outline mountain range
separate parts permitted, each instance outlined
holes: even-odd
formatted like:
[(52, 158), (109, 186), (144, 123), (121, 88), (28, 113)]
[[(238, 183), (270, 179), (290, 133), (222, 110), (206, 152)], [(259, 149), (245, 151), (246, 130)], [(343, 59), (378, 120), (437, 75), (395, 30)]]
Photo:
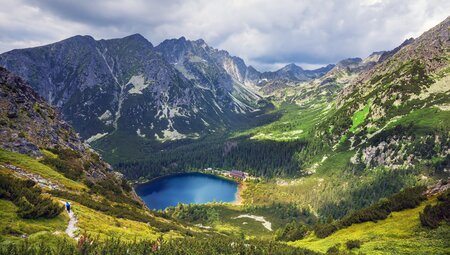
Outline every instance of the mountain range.
[[(368, 254), (448, 254), (450, 196), (450, 16), (417, 38), (408, 39), (392, 50), (374, 52), (366, 58), (349, 58), (316, 70), (304, 70), (293, 63), (273, 72), (260, 72), (225, 51), (212, 48), (202, 40), (190, 41), (183, 37), (164, 41), (156, 47), (139, 34), (119, 39), (96, 40), (89, 36), (77, 36), (45, 46), (10, 51), (0, 55), (0, 99), (0, 230), (0, 254), (202, 254), (352, 254), (356, 252)], [(228, 170), (242, 170), (249, 178), (239, 180), (238, 203), (181, 204), (158, 211), (149, 210), (136, 194), (132, 186), (161, 176), (189, 172), (200, 172), (222, 176)], [(71, 201), (75, 213), (63, 213), (61, 201)]]
[(65, 119), (72, 124), (84, 139), (90, 142), (120, 133), (136, 136), (146, 139), (164, 141), (189, 138), (196, 139), (202, 135), (239, 125), (244, 122), (267, 106), (257, 89), (265, 83), (279, 80), (306, 81), (322, 76), (330, 69), (332, 65), (312, 71), (305, 70), (293, 64), (287, 66), (275, 72), (260, 73), (239, 58), (231, 56), (225, 51), (212, 48), (202, 40), (190, 41), (183, 38), (167, 40), (155, 47), (138, 33), (124, 38), (98, 41), (89, 36), (77, 36), (49, 45), (33, 48), (9, 51), (0, 55), (0, 64), (28, 80), (34, 89), (46, 100), (60, 109)]

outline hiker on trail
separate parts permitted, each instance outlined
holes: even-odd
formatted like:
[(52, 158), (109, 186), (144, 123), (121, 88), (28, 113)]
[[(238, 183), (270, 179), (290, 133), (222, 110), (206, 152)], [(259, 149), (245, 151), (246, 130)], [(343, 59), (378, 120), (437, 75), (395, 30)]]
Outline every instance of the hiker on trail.
[(65, 203), (66, 209), (68, 212), (69, 213), (70, 213), (71, 207), (70, 203), (68, 201)]

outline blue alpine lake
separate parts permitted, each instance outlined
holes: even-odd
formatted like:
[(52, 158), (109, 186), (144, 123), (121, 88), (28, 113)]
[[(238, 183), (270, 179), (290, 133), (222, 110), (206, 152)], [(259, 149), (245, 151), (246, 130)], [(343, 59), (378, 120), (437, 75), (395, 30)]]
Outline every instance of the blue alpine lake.
[(216, 201), (217, 202), (231, 202), (235, 201), (238, 188), (238, 183), (233, 181), (224, 179), (213, 175), (198, 173), (187, 173), (183, 174), (180, 174), (165, 176), (137, 186), (135, 189), (136, 192), (149, 208), (158, 210), (160, 209), (164, 209), (171, 206), (175, 206), (179, 203), (187, 204), (192, 203), (198, 204)]

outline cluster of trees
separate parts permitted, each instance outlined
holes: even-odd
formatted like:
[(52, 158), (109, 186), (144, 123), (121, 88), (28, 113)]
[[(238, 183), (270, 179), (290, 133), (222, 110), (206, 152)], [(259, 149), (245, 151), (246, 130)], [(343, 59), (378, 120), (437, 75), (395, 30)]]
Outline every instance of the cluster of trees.
[[(359, 249), (361, 247), (362, 243), (362, 241), (358, 240), (350, 240), (345, 243), (345, 247), (346, 247), (348, 251), (340, 249), (342, 245), (339, 243), (327, 249), (327, 251), (325, 254), (333, 255), (337, 255), (346, 254), (344, 255), (357, 254), (351, 251), (351, 250), (357, 248), (355, 249)], [(359, 252), (358, 254), (365, 254), (360, 252)]]
[(292, 176), (300, 174), (300, 164), (298, 160), (297, 153), (303, 149), (306, 143), (302, 141), (278, 142), (265, 140), (263, 141), (253, 140), (247, 137), (228, 140), (226, 138), (205, 140), (183, 145), (176, 147), (150, 153), (147, 160), (143, 161), (117, 163), (113, 166), (131, 179), (136, 179), (143, 176), (150, 178), (176, 172), (180, 172), (211, 167), (226, 169), (237, 168), (248, 172), (254, 175), (267, 177), (278, 176)]
[[(86, 177), (84, 173), (90, 166), (90, 164), (98, 164), (100, 160), (97, 154), (91, 153), (92, 160), (83, 159), (81, 154), (74, 150), (56, 147), (47, 149), (58, 156), (56, 157), (46, 156), (41, 161), (41, 163), (45, 164), (60, 172), (69, 179), (85, 183), (89, 189), (89, 193), (103, 196), (108, 200), (114, 202), (128, 204), (132, 206), (142, 207), (141, 203), (132, 197), (131, 192), (132, 188), (125, 179), (117, 177), (112, 173), (104, 172), (102, 178), (95, 179)], [(90, 203), (91, 199), (83, 200), (84, 203)]]
[(213, 223), (219, 221), (219, 214), (216, 209), (210, 206), (205, 205), (191, 204), (186, 205), (182, 204), (179, 204), (175, 207), (166, 208), (165, 213), (171, 217), (177, 219), (192, 223)]
[(48, 192), (54, 196), (77, 202), (85, 206), (95, 210), (100, 211), (112, 216), (122, 218), (145, 222), (149, 220), (149, 217), (142, 213), (132, 209), (128, 206), (117, 204), (112, 205), (110, 201), (105, 199), (98, 200), (94, 200), (93, 197), (85, 193), (78, 194), (65, 191), (61, 190), (53, 190)]
[[(250, 214), (265, 215), (275, 215), (280, 225), (285, 224), (282, 228), (278, 229), (275, 235), (276, 240), (289, 241), (297, 240), (303, 238), (306, 234), (310, 227), (314, 226), (317, 219), (315, 215), (307, 208), (300, 208), (296, 205), (292, 203), (287, 204), (281, 203), (274, 203), (270, 205), (248, 205), (244, 207), (243, 211)], [(219, 209), (216, 207), (208, 205), (196, 204), (179, 204), (175, 207), (170, 207), (164, 210), (164, 216), (191, 223), (212, 224), (220, 221)]]
[(133, 206), (141, 207), (143, 205), (135, 199), (130, 199), (130, 193), (132, 189), (131, 187), (125, 179), (116, 179), (114, 175), (107, 173), (105, 178), (100, 179), (96, 180), (91, 180), (87, 179), (83, 182), (88, 186), (90, 194), (98, 194), (103, 196), (109, 200), (114, 202), (121, 203), (129, 204)]
[(420, 217), (421, 225), (425, 227), (431, 228), (435, 228), (439, 227), (440, 223), (444, 221), (448, 224), (450, 224), (450, 190), (448, 190), (442, 194), (438, 196), (438, 200), (437, 204), (433, 205), (427, 205), (424, 209), (422, 213), (420, 213)]
[(447, 154), (446, 157), (445, 157), (440, 160), (439, 159), (434, 162), (433, 168), (436, 170), (437, 174), (442, 174), (442, 176), (446, 176), (446, 173), (443, 171), (446, 169), (450, 169), (450, 154)]
[(322, 238), (327, 237), (339, 229), (351, 226), (353, 224), (371, 221), (375, 222), (379, 220), (386, 219), (391, 212), (414, 208), (427, 198), (424, 194), (426, 187), (422, 186), (416, 186), (418, 187), (408, 188), (390, 197), (383, 199), (369, 207), (358, 210), (346, 216), (339, 221), (322, 224), (317, 224), (314, 229), (317, 237)]
[(76, 166), (72, 165), (67, 161), (62, 160), (58, 158), (45, 157), (41, 162), (42, 163), (49, 166), (63, 174), (66, 177), (75, 181), (80, 180), (83, 174), (83, 169)]
[(306, 249), (289, 246), (275, 241), (259, 240), (244, 240), (240, 238), (221, 235), (211, 235), (206, 238), (189, 238), (165, 240), (162, 237), (154, 241), (128, 242), (121, 241), (120, 239), (110, 239), (103, 241), (87, 238), (81, 238), (77, 245), (67, 240), (60, 240), (56, 243), (41, 241), (37, 243), (32, 243), (24, 241), (14, 242), (4, 246), (0, 247), (0, 255), (38, 254), (59, 255), (90, 255), (99, 254), (120, 255), (124, 254), (137, 255), (151, 255), (149, 254), (162, 255), (207, 254), (228, 254), (257, 255), (313, 255), (320, 254)]
[[(399, 124), (392, 128), (384, 130), (380, 132), (367, 141), (369, 144), (374, 146), (379, 144), (380, 142), (387, 141), (392, 138), (410, 137), (412, 140), (411, 144), (405, 148), (407, 154), (413, 154), (417, 157), (426, 159), (430, 159), (437, 154), (441, 153), (441, 150), (444, 148), (445, 142), (449, 141), (449, 137), (448, 132), (445, 128), (441, 127), (435, 127), (433, 128), (420, 126), (413, 122), (408, 122), (410, 123)], [(444, 141), (444, 144), (439, 143), (434, 137), (438, 136), (440, 141)], [(401, 149), (399, 148), (391, 148), (394, 149)]]
[[(342, 199), (338, 201), (331, 201), (323, 203), (318, 210), (318, 213), (324, 218), (340, 219), (347, 215), (354, 210), (358, 210), (362, 208), (368, 207), (382, 198), (388, 197), (401, 191), (402, 187), (411, 187), (417, 183), (416, 178), (419, 170), (417, 169), (411, 168), (402, 170), (386, 169), (379, 171), (370, 173), (373, 178), (371, 178), (370, 185), (366, 183), (362, 183), (357, 181), (350, 181), (348, 191), (342, 194)], [(331, 188), (331, 189), (339, 191), (340, 187), (339, 187), (341, 180), (357, 180), (353, 173), (351, 173), (349, 168), (348, 172), (344, 173), (347, 174), (341, 178), (334, 180), (339, 185)]]
[(343, 134), (352, 126), (352, 122), (351, 115), (356, 109), (351, 109), (355, 107), (351, 104), (347, 104), (340, 108), (332, 115), (326, 119), (326, 120), (319, 124), (318, 130), (324, 131), (321, 134), (321, 138), (324, 143), (332, 144), (335, 138), (339, 138)]
[(81, 155), (75, 151), (69, 149), (52, 148), (47, 149), (59, 156), (55, 157), (45, 156), (41, 161), (41, 163), (45, 164), (62, 173), (66, 177), (73, 180), (77, 181), (81, 179), (83, 175), (84, 170), (83, 166), (79, 160), (77, 160), (81, 158)]
[(282, 228), (278, 229), (275, 233), (275, 239), (279, 241), (292, 241), (299, 240), (304, 238), (308, 232), (308, 229), (303, 223), (295, 221), (291, 221), (293, 222), (286, 224), (284, 228)]
[(350, 250), (356, 248), (360, 248), (362, 244), (362, 241), (358, 240), (348, 240), (346, 243), (347, 250), (348, 249)]
[(295, 221), (296, 222), (301, 222), (308, 226), (314, 226), (317, 220), (317, 218), (312, 211), (308, 208), (299, 208), (299, 206), (294, 203), (273, 203), (269, 205), (246, 205), (244, 209), (245, 212), (250, 214), (275, 215), (278, 219), (288, 223)]
[(29, 219), (44, 218), (54, 218), (62, 212), (64, 207), (58, 203), (53, 201), (49, 196), (45, 196), (41, 193), (41, 189), (37, 187), (35, 182), (29, 179), (23, 180), (4, 174), (0, 174), (0, 198), (12, 201), (19, 209), (17, 213), (20, 217)]

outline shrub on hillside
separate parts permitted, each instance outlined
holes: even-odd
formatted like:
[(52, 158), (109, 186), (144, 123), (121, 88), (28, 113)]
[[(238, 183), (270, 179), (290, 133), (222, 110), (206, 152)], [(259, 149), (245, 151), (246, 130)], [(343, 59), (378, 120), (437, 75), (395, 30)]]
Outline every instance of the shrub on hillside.
[(64, 175), (66, 177), (73, 180), (78, 180), (82, 177), (83, 173), (83, 168), (71, 161), (67, 160), (63, 160), (59, 158), (56, 158), (46, 157), (40, 162), (42, 163), (49, 166), (53, 168)]
[(41, 194), (41, 189), (35, 185), (35, 183), (31, 180), (21, 180), (4, 174), (0, 174), (0, 198), (6, 199), (12, 201), (19, 209), (17, 213), (20, 217), (29, 219), (42, 218), (51, 218), (55, 217), (61, 213), (63, 209), (63, 206), (55, 202), (49, 197)]
[(293, 222), (287, 224), (284, 228), (280, 229), (277, 230), (275, 234), (275, 239), (279, 241), (292, 241), (299, 240), (304, 238), (308, 231), (308, 228), (300, 222), (292, 221)]
[(325, 224), (317, 224), (314, 229), (314, 231), (317, 237), (322, 238), (324, 238), (330, 235), (336, 231), (338, 230), (338, 228), (335, 224), (331, 223), (327, 223)]
[(115, 202), (128, 204), (132, 206), (142, 207), (140, 202), (130, 197), (130, 194), (126, 194), (132, 191), (132, 189), (125, 179), (118, 180), (111, 174), (107, 174), (105, 178), (93, 180), (94, 179), (85, 179), (84, 182), (89, 188), (89, 193), (94, 194), (98, 194), (103, 196), (109, 200)]
[(431, 228), (435, 228), (439, 227), (440, 223), (445, 220), (450, 225), (450, 189), (445, 192), (438, 197), (438, 201), (436, 205), (427, 205), (424, 209), (422, 213), (420, 213), (420, 217), (421, 225), (425, 227)]
[(360, 240), (350, 240), (346, 242), (346, 245), (347, 249), (351, 250), (352, 249), (356, 248), (360, 248), (360, 247), (362, 243)]
[(175, 207), (171, 207), (166, 210), (167, 214), (174, 218), (193, 223), (211, 223), (216, 222), (220, 220), (217, 210), (212, 207), (203, 205), (190, 204), (186, 205), (182, 204), (179, 204)]
[(58, 157), (62, 160), (67, 160), (81, 158), (81, 154), (78, 152), (74, 150), (70, 149), (64, 149), (59, 146), (54, 147), (56, 148), (48, 148), (48, 150), (58, 155)]
[(380, 200), (379, 202), (367, 208), (362, 209), (356, 211), (345, 217), (339, 222), (341, 226), (347, 227), (352, 225), (352, 224), (365, 222), (369, 221), (373, 221), (375, 222), (379, 220), (386, 219), (391, 212), (414, 208), (418, 206), (421, 201), (425, 200), (425, 194), (424, 196), (425, 187), (421, 186), (416, 186), (418, 187), (408, 188), (388, 198)]
[(125, 178), (124, 177), (121, 181), (121, 185), (122, 189), (126, 192), (130, 192), (132, 191), (132, 187), (131, 186)]
[(55, 158), (46, 156), (41, 162), (42, 163), (49, 166), (62, 173), (66, 177), (70, 179), (78, 181), (82, 178), (84, 171), (84, 167), (80, 159), (82, 157), (80, 153), (74, 150), (70, 149), (63, 149), (59, 146), (53, 148), (48, 148), (46, 149), (59, 156)]
[(348, 227), (356, 223), (361, 223), (370, 221), (377, 222), (375, 221), (386, 219), (391, 212), (414, 208), (418, 206), (423, 201), (426, 199), (424, 192), (427, 187), (420, 186), (408, 188), (390, 197), (381, 200), (375, 204), (369, 207), (358, 210), (346, 216), (340, 221), (333, 223), (316, 225), (315, 232), (317, 237), (322, 238), (329, 236), (340, 228)]
[(340, 252), (339, 250), (340, 244), (336, 244), (336, 245), (331, 247), (327, 250), (326, 254), (334, 255), (338, 255)]
[(246, 213), (253, 214), (269, 214), (276, 215), (280, 219), (286, 224), (294, 221), (301, 222), (308, 226), (314, 226), (317, 220), (317, 218), (314, 213), (313, 214), (309, 208), (301, 208), (294, 203), (273, 203), (269, 205), (245, 205), (244, 210)]

